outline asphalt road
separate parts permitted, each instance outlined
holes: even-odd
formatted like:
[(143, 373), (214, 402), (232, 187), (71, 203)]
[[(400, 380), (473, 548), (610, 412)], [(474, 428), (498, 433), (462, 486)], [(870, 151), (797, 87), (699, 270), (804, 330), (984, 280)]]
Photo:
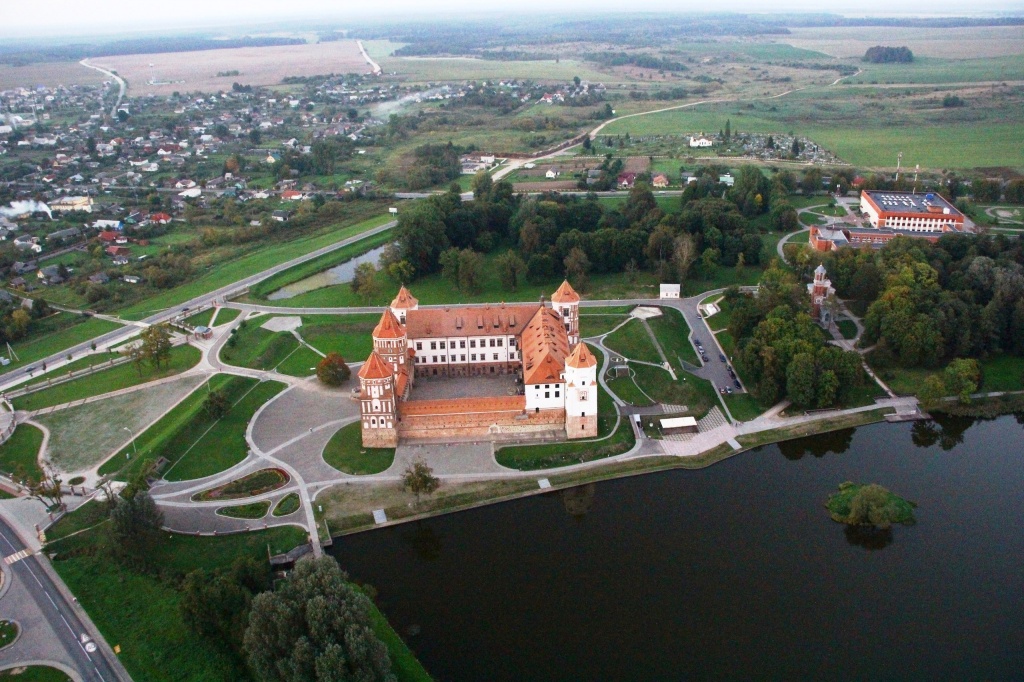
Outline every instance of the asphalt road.
[[(21, 637), (10, 649), (9, 655), (16, 660), (7, 660), (8, 650), (0, 651), (0, 663), (4, 666), (31, 660), (51, 660), (73, 667), (81, 680), (112, 682), (128, 678), (126, 674), (119, 674), (120, 664), (112, 664), (108, 659), (105, 647), (95, 639), (99, 636), (84, 624), (61, 590), (57, 586), (36, 555), (29, 555), (4, 568), (13, 579), (1, 602), (6, 617), (16, 619), (23, 630)], [(0, 553), (6, 558), (27, 548), (4, 519), (0, 516)], [(82, 644), (81, 635), (87, 635), (91, 641)], [(40, 613), (42, 618), (33, 618)]]
[[(394, 227), (398, 221), (391, 221), (354, 236), (277, 265), (266, 270), (159, 312), (141, 320), (146, 324), (156, 324), (170, 320), (184, 308), (196, 308), (211, 304), (216, 300), (225, 298), (229, 294), (242, 290), (290, 268)], [(138, 327), (128, 326), (99, 336), (34, 362), (30, 366), (13, 370), (0, 376), (0, 391), (8, 390), (26, 379), (30, 374), (28, 370), (46, 363), (48, 367), (64, 359), (66, 355), (70, 354), (76, 357), (90, 348), (93, 341), (99, 346), (110, 343), (115, 344), (124, 341), (138, 333)]]

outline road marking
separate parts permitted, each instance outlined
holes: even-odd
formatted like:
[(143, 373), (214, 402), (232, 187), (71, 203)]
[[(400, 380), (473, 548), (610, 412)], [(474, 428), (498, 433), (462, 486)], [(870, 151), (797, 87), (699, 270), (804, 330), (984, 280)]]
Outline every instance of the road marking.
[(24, 549), (20, 551), (10, 555), (4, 557), (4, 561), (7, 565), (11, 565), (29, 556), (33, 553), (29, 549)]

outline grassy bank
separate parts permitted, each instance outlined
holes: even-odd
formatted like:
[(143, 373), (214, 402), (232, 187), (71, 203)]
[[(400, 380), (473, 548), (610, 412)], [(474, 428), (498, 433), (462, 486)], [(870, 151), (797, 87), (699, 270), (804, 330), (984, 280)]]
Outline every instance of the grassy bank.
[(42, 474), (37, 461), (43, 438), (43, 431), (29, 424), (19, 424), (11, 436), (0, 448), (0, 471), (9, 476), (13, 476), (20, 471), (37, 476)]
[(388, 469), (394, 461), (395, 448), (363, 448), (361, 437), (361, 423), (357, 421), (343, 427), (333, 435), (323, 451), (323, 459), (332, 467), (342, 472), (354, 475), (364, 475), (380, 473)]
[(129, 362), (95, 372), (15, 399), (14, 404), (16, 409), (30, 411), (79, 400), (146, 383), (182, 373), (198, 364), (201, 354), (196, 347), (186, 344), (172, 348), (167, 365), (159, 370), (145, 365), (140, 373), (134, 363)]
[(17, 357), (10, 356), (11, 363), (3, 368), (4, 373), (29, 365), (52, 355), (58, 354), (69, 348), (111, 331), (121, 328), (119, 324), (105, 320), (68, 313), (61, 312), (36, 323), (39, 327), (39, 332), (10, 345)]

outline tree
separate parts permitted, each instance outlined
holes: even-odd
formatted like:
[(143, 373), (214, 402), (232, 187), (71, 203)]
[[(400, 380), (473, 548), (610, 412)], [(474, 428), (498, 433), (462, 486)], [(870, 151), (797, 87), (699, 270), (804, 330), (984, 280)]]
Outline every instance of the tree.
[(438, 270), (440, 254), (448, 248), (449, 244), (445, 229), (445, 224), (441, 213), (435, 204), (428, 200), (415, 203), (399, 214), (396, 230), (396, 239), (401, 247), (402, 258), (411, 264), (417, 277)]
[(231, 407), (231, 403), (223, 391), (218, 390), (210, 392), (203, 404), (204, 410), (212, 420), (218, 420), (224, 417), (229, 411)]
[(922, 388), (918, 393), (918, 397), (922, 404), (929, 405), (936, 403), (946, 394), (946, 387), (942, 376), (935, 374), (931, 374), (926, 378)]
[(486, 201), (490, 197), (493, 186), (493, 180), (489, 173), (483, 170), (476, 173), (473, 178), (471, 185), (474, 198), (479, 201)]
[(249, 139), (252, 145), (257, 146), (261, 144), (262, 136), (261, 132), (259, 128), (252, 128), (249, 133)]
[(137, 491), (130, 497), (120, 497), (111, 512), (108, 538), (108, 549), (115, 560), (130, 568), (145, 568), (153, 546), (157, 540), (163, 521), (163, 516), (148, 493), (144, 491)]
[(458, 284), (460, 291), (467, 293), (476, 293), (480, 291), (484, 274), (484, 259), (483, 255), (469, 248), (465, 248), (459, 252), (458, 263)]
[(251, 673), (260, 682), (339, 682), (350, 680), (364, 682), (391, 682), (395, 680), (386, 646), (374, 634), (369, 613), (369, 598), (354, 587), (331, 556), (300, 560), (287, 579), (274, 592), (263, 592), (252, 600), (248, 626), (244, 635), (244, 648)]
[(381, 294), (381, 289), (378, 279), (378, 268), (371, 262), (365, 262), (358, 265), (355, 269), (350, 286), (353, 292), (360, 297), (367, 303)]
[(786, 392), (790, 400), (798, 407), (810, 407), (815, 404), (816, 396), (816, 370), (813, 356), (809, 353), (797, 353), (792, 359), (786, 371)]
[(429, 495), (436, 491), (441, 482), (433, 474), (433, 469), (421, 460), (417, 459), (406, 468), (403, 475), (403, 488), (413, 493), (419, 502), (420, 495), (425, 494)]
[(64, 509), (62, 479), (58, 470), (49, 461), (43, 460), (37, 473), (29, 474), (19, 467), (18, 477), (28, 490), (29, 496), (40, 501), (47, 510), (54, 508)]
[(267, 590), (269, 583), (266, 569), (250, 557), (238, 557), (228, 570), (211, 572), (196, 570), (187, 575), (182, 585), (179, 605), (183, 621), (201, 636), (218, 641), (237, 651), (241, 649), (251, 602), (254, 595)]
[(960, 358), (949, 363), (942, 374), (947, 393), (957, 395), (960, 404), (970, 404), (972, 394), (977, 391), (981, 378), (980, 367), (977, 360)]
[(724, 130), (724, 134), (723, 136), (725, 141), (728, 142), (731, 137), (731, 120), (727, 119)]
[(505, 253), (500, 255), (495, 259), (495, 263), (503, 288), (509, 291), (516, 291), (519, 284), (522, 280), (527, 270), (527, 266), (525, 262), (516, 252), (510, 249)]
[(674, 241), (673, 256), (673, 261), (679, 281), (683, 282), (686, 278), (692, 265), (697, 260), (697, 249), (696, 238), (690, 234), (687, 233), (677, 236)]
[(329, 352), (317, 365), (316, 373), (319, 380), (324, 384), (330, 386), (339, 386), (350, 378), (352, 372), (345, 362), (342, 356), (335, 352)]
[(141, 342), (141, 352), (144, 359), (153, 367), (159, 369), (164, 362), (169, 361), (172, 346), (170, 333), (166, 324), (151, 325), (140, 334)]
[(588, 274), (591, 267), (591, 263), (586, 254), (580, 247), (573, 247), (563, 261), (567, 278), (577, 291), (586, 291), (588, 284)]

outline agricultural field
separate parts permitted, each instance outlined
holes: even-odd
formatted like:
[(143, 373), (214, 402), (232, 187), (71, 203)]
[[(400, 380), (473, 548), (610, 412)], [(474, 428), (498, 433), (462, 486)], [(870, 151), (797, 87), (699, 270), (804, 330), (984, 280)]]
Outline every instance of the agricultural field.
[[(353, 39), (316, 44), (237, 48), (186, 52), (111, 56), (94, 58), (90, 63), (114, 71), (128, 81), (130, 96), (168, 95), (176, 91), (212, 91), (229, 90), (234, 81), (244, 84), (269, 86), (280, 84), (283, 78), (290, 76), (305, 76), (333, 73), (369, 73), (369, 65), (362, 57)], [(217, 72), (240, 71), (238, 76), (216, 77)]]
[(385, 73), (396, 73), (407, 82), (461, 81), (493, 78), (502, 79), (517, 79), (542, 81), (567, 82), (578, 76), (582, 79), (598, 82), (634, 82), (633, 78), (617, 75), (608, 70), (603, 70), (591, 63), (573, 60), (502, 61), (486, 60), (468, 57), (402, 57), (388, 56), (378, 60)]
[(0, 70), (0, 90), (11, 89), (19, 87), (89, 85), (100, 85), (107, 79), (102, 73), (82, 66), (78, 63), (73, 61), (64, 62), (44, 62), (28, 64), (23, 66), (12, 66), (6, 63)]
[(854, 27), (792, 28), (789, 35), (782, 40), (795, 47), (816, 51), (840, 58), (861, 58), (868, 48), (877, 45), (898, 45), (908, 47), (916, 57), (930, 57), (952, 59), (979, 59), (1024, 54), (1024, 27), (1018, 26), (998, 27), (908, 28), (886, 27)]

